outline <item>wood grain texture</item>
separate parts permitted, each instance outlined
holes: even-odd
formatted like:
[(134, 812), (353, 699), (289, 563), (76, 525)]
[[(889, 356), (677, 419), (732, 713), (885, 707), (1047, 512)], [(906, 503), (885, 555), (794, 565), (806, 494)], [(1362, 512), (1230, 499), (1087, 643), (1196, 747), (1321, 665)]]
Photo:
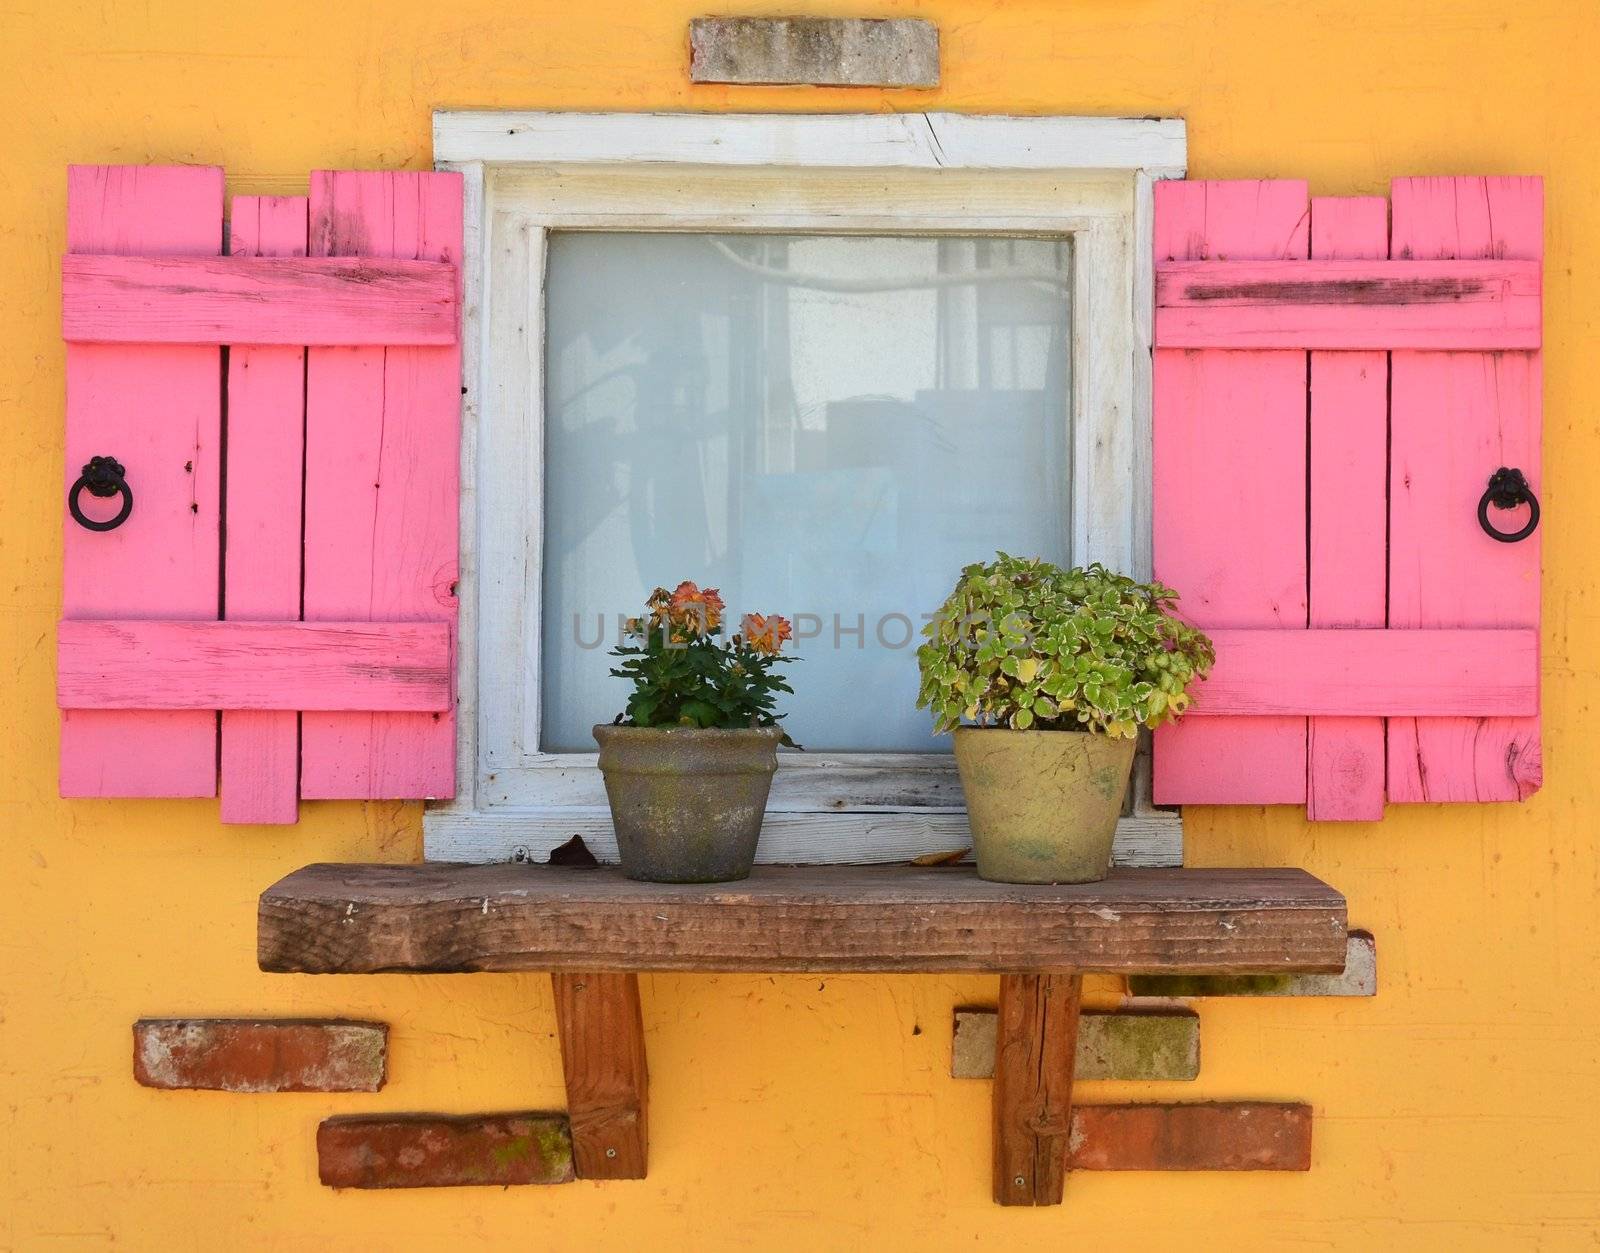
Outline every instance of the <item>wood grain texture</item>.
[[(900, 863), (927, 853), (970, 847), (971, 828), (964, 813), (937, 810), (851, 813), (820, 807), (814, 812), (767, 812), (757, 852), (758, 862), (783, 865), (849, 862), (855, 864)], [(617, 863), (618, 852), (613, 822), (604, 803), (586, 808), (544, 809), (508, 808), (440, 815), (430, 806), (424, 848), (426, 860), (444, 862), (501, 862), (521, 859), (542, 863), (549, 851), (578, 834), (602, 862)], [(1182, 822), (1170, 810), (1119, 819), (1113, 849), (1113, 865), (1135, 867), (1175, 867), (1182, 864)], [(776, 779), (784, 778), (782, 765)]]
[[(1181, 614), (1200, 627), (1300, 629), (1307, 625), (1306, 560), (1306, 359), (1300, 351), (1224, 351), (1157, 348), (1154, 371), (1154, 571), (1157, 579), (1181, 591)], [(1298, 717), (1191, 719), (1156, 730), (1153, 791), (1156, 804), (1209, 803), (1240, 804), (1297, 803), (1306, 800), (1306, 721)], [(1306, 185), (1299, 181), (1161, 182), (1155, 188), (1155, 253), (1157, 265), (1182, 261), (1304, 260), (1309, 250), (1309, 202)]]
[(259, 906), (258, 957), (262, 970), (311, 973), (450, 972), (483, 970), (983, 972), (1126, 971), (1213, 973), (1341, 970), (1345, 959), (1346, 908), (1342, 895), (1300, 870), (1115, 870), (1104, 883), (1051, 887), (982, 882), (970, 868), (852, 867), (758, 867), (749, 880), (728, 885), (663, 885), (632, 882), (613, 869), (573, 869), (512, 864), (469, 866), (431, 863), (408, 865), (314, 865), (296, 872), (264, 891)]
[(1181, 119), (1097, 117), (1007, 117), (938, 112), (905, 112), (854, 114), (602, 113), (451, 110), (434, 113), (433, 152), (435, 161), (525, 165), (559, 163), (606, 164), (664, 163), (710, 165), (985, 169), (1146, 170), (1159, 177), (1182, 177), (1187, 163), (1186, 123)]
[[(305, 350), (300, 346), (238, 347), (230, 351), (227, 362), (228, 416), (226, 526), (224, 534), (224, 619), (295, 622), (300, 617), (301, 533), (303, 514)], [(234, 710), (221, 715), (220, 818), (225, 823), (292, 824), (298, 819), (299, 712)], [(240, 197), (232, 201), (230, 248), (233, 257), (303, 257), (307, 248), (308, 202), (304, 197)]]
[(206, 258), (155, 256), (64, 256), (62, 265), (63, 339), (79, 343), (223, 345), (454, 345), (458, 329), (457, 276), (452, 265), (413, 260), (306, 257), (301, 255), (268, 253)]
[(1318, 256), (1313, 243), (1313, 259), (1302, 261), (1214, 261), (1165, 263), (1157, 266), (1155, 332), (1157, 347), (1188, 348), (1377, 350), (1396, 349), (1455, 350), (1537, 349), (1541, 341), (1541, 267), (1538, 262), (1495, 260), (1464, 261), (1368, 260)]
[(576, 1172), (580, 1179), (643, 1179), (648, 1173), (648, 1072), (637, 974), (588, 972), (552, 973), (557, 1028), (559, 1034)]
[[(304, 618), (308, 621), (433, 621), (455, 630), (461, 378), (459, 350), (455, 346), (313, 348), (308, 357)], [(311, 176), (311, 255), (432, 261), (459, 268), (462, 245), (462, 184), (458, 173), (316, 172)], [(301, 795), (307, 798), (422, 798), (454, 795), (454, 703), (439, 712), (307, 714), (302, 718)]]
[(1003, 974), (1000, 979), (993, 1098), (993, 1195), (997, 1205), (1052, 1205), (1061, 1203), (1067, 1169), (1082, 978), (1079, 973)]
[[(1386, 624), (1388, 382), (1388, 353), (1312, 351), (1310, 358), (1309, 511), (1310, 526), (1309, 627), (1379, 627)], [(1314, 820), (1381, 820), (1385, 794), (1385, 745), (1383, 720), (1376, 718), (1318, 716), (1308, 722), (1308, 817)], [(1382, 259), (1388, 256), (1388, 203), (1383, 197), (1317, 198), (1312, 200), (1311, 253), (1319, 261)]]
[[(68, 344), (66, 348), (66, 434), (63, 497), (64, 618), (145, 617), (215, 619), (219, 613), (221, 433), (220, 352), (214, 348)], [(215, 167), (73, 166), (68, 173), (67, 248), (74, 255), (146, 253), (214, 257), (222, 248), (223, 172)], [(64, 797), (210, 796), (216, 793), (217, 717), (211, 712), (167, 713), (85, 710), (62, 714), (59, 786)], [(65, 496), (84, 464), (97, 455), (113, 455), (124, 465), (136, 505), (127, 522), (115, 531), (95, 533), (78, 526), (67, 514)], [(92, 500), (84, 493), (91, 516), (109, 516), (120, 502)]]
[(1309, 1171), (1311, 1164), (1312, 1109), (1306, 1104), (1263, 1102), (1219, 1102), (1187, 1104), (1144, 1104), (1079, 1106), (1073, 1113), (1070, 1168), (1085, 1170), (1165, 1171), (1182, 1170), (1258, 1170)]
[[(1540, 620), (1541, 530), (1517, 545), (1500, 543), (1483, 534), (1476, 518), (1477, 502), (1497, 466), (1518, 467), (1541, 497), (1541, 360), (1538, 352), (1394, 353), (1392, 359), (1389, 590), (1389, 626), (1399, 628), (1516, 627), (1537, 630)], [(1388, 724), (1388, 788), (1391, 801), (1511, 801), (1525, 799), (1543, 782), (1538, 718), (1485, 717), (1444, 719), (1391, 719)], [(1391, 256), (1420, 259), (1500, 259), (1538, 261), (1543, 257), (1543, 187), (1538, 178), (1417, 178), (1393, 183)]]
[(1194, 687), (1190, 717), (1289, 713), (1338, 716), (1534, 714), (1539, 700), (1539, 639), (1532, 630), (1404, 630), (1335, 628), (1297, 631), (1223, 629), (1210, 632), (1218, 656), (1209, 678)]
[(451, 699), (450, 636), (444, 623), (303, 623), (297, 622), (67, 621), (59, 625), (58, 702), (63, 709), (170, 710), (383, 710), (428, 711), (447, 709)]

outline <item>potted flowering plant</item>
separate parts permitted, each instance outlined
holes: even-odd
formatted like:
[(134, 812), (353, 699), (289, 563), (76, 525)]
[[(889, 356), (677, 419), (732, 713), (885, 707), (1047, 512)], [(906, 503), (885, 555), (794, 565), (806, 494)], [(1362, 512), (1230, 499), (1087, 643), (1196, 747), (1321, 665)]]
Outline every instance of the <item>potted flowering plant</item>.
[(747, 615), (740, 632), (725, 640), (722, 635), (723, 602), (718, 593), (685, 580), (672, 593), (658, 587), (647, 600), (648, 614), (626, 623), (628, 640), (610, 653), (622, 661), (611, 673), (634, 683), (626, 708), (613, 722), (593, 728), (625, 874), (632, 878), (658, 882), (719, 882), (746, 878), (752, 867), (779, 744), (789, 742), (773, 710), (778, 692), (793, 692), (775, 667), (793, 660), (780, 654), (783, 643), (792, 637), (791, 625), (780, 616)]
[(1153, 727), (1180, 716), (1190, 701), (1188, 686), (1208, 672), (1215, 658), (1210, 639), (1171, 614), (1177, 593), (1157, 583), (1142, 584), (1097, 565), (1065, 570), (1038, 559), (1019, 559), (1000, 553), (995, 561), (966, 567), (942, 609), (923, 630), (927, 640), (918, 650), (921, 679), (918, 706), (932, 709), (936, 731), (950, 730), (967, 803), (979, 876), (1002, 882), (1094, 882), (1106, 876), (1140, 727)]

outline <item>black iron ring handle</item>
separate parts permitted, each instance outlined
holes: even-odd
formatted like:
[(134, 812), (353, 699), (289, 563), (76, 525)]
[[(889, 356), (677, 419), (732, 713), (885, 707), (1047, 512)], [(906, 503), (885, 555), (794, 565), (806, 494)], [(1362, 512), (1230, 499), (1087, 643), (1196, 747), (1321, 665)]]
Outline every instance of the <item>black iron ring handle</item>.
[[(1500, 467), (1489, 479), (1488, 486), (1478, 504), (1478, 520), (1485, 533), (1495, 540), (1506, 543), (1514, 543), (1529, 537), (1538, 526), (1540, 519), (1540, 504), (1519, 468)], [(1521, 504), (1528, 504), (1530, 512), (1527, 522), (1516, 532), (1502, 532), (1489, 522), (1488, 511), (1491, 505), (1500, 510), (1511, 510)]]
[[(133, 494), (125, 479), (125, 469), (113, 456), (97, 456), (91, 458), (69, 492), (68, 505), (72, 517), (82, 526), (92, 531), (103, 532), (114, 530), (127, 520), (133, 510)], [(80, 503), (80, 495), (86, 488), (93, 497), (110, 498), (121, 494), (122, 507), (114, 517), (102, 521), (89, 518), (83, 512)]]

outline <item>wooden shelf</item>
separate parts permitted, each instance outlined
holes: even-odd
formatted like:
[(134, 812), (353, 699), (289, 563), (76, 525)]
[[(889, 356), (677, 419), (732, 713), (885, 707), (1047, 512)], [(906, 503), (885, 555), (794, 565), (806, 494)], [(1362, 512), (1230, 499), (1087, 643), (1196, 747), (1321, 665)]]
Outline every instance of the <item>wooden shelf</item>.
[[(1342, 895), (1297, 869), (1166, 869), (1117, 871), (1099, 885), (1031, 886), (986, 883), (970, 867), (759, 867), (748, 881), (715, 885), (658, 885), (632, 882), (614, 868), (438, 864), (314, 865), (295, 872), (262, 893), (257, 956), (266, 971), (321, 973), (549, 971), (552, 975), (576, 1171), (588, 1179), (641, 1179), (647, 1171), (648, 1076), (637, 973), (648, 971), (861, 972), (990, 972), (1000, 974), (992, 1147), (993, 1196), (1002, 1205), (1059, 1204), (1072, 1156), (1074, 1058), (1083, 971), (1189, 974), (1334, 973), (1345, 966), (1347, 919)], [(1309, 1117), (1303, 1107), (1196, 1107), (1168, 1110), (1169, 1130), (1150, 1130), (1163, 1111), (1145, 1106), (1133, 1142), (1185, 1136), (1227, 1141), (1211, 1159), (1228, 1169), (1309, 1160)], [(1099, 1156), (1131, 1170), (1157, 1161), (1148, 1151)], [(1302, 1148), (1286, 1155), (1278, 1142), (1288, 1137)]]
[(711, 885), (661, 885), (632, 882), (614, 868), (560, 868), (520, 864), (312, 865), (283, 878), (260, 897), (259, 966), (273, 972), (342, 973), (502, 971), (1017, 972), (1088, 971), (1201, 974), (1339, 972), (1344, 966), (1347, 923), (1344, 897), (1306, 872), (1293, 869), (1149, 869), (1116, 871), (1102, 884), (1033, 886), (986, 883), (969, 867), (761, 867), (745, 882)]

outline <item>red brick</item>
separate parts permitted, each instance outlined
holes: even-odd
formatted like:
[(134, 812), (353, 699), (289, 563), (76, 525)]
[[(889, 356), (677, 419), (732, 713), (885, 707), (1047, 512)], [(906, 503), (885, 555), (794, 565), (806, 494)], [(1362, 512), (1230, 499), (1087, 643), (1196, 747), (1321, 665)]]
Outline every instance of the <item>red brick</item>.
[(565, 1115), (530, 1112), (457, 1117), (438, 1115), (385, 1115), (329, 1118), (318, 1127), (317, 1141), (320, 1182), (333, 1188), (393, 1188), (566, 1183), (575, 1179), (570, 1129)]
[(1235, 1102), (1219, 1103), (1078, 1106), (1073, 1111), (1069, 1146), (1070, 1168), (1088, 1170), (1310, 1170), (1312, 1115), (1309, 1105), (1291, 1103)]
[(353, 1021), (190, 1019), (186, 1020), (142, 1020), (134, 1024), (134, 1076), (141, 1085), (164, 1089), (204, 1089), (241, 1093), (378, 1091), (386, 1079), (387, 1025)]

